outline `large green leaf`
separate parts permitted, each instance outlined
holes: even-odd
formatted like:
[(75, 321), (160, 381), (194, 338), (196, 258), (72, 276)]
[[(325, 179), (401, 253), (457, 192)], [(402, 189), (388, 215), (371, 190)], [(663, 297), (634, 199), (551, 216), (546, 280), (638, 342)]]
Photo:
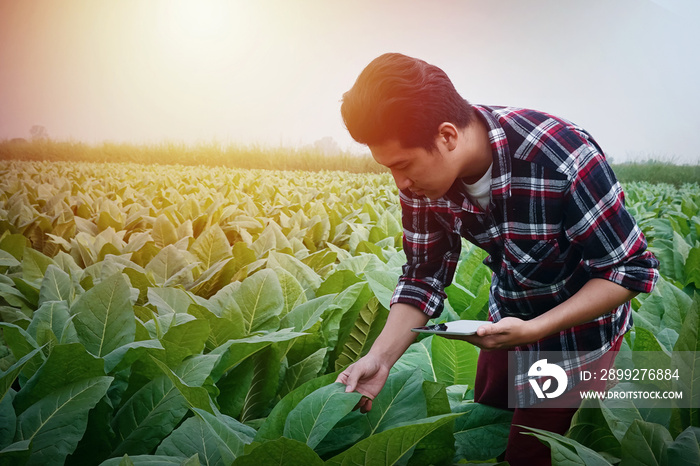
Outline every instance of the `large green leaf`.
[(419, 441), (437, 429), (461, 415), (459, 414), (446, 414), (427, 418), (405, 425), (401, 425), (364, 439), (345, 451), (328, 460), (325, 464), (331, 466), (337, 465), (394, 464), (413, 448), (417, 445)]
[(19, 266), (20, 262), (13, 256), (8, 252), (4, 250), (0, 249), (0, 267), (12, 267)]
[(475, 346), (465, 341), (439, 337), (432, 339), (431, 347), (433, 359), (433, 365), (437, 380), (447, 385), (462, 384), (467, 384), (473, 387), (476, 375), (476, 369), (478, 357), (478, 353)]
[(152, 305), (157, 309), (159, 314), (162, 315), (169, 313), (187, 313), (188, 309), (190, 305), (196, 303), (195, 298), (189, 293), (179, 288), (161, 287), (150, 287), (147, 292), (148, 303)]
[(68, 274), (55, 265), (51, 263), (47, 268), (41, 284), (38, 302), (40, 306), (45, 302), (50, 301), (65, 301), (68, 305), (72, 304), (76, 294), (73, 282)]
[(55, 262), (50, 258), (35, 249), (26, 248), (22, 260), (22, 270), (24, 279), (33, 282), (41, 282), (46, 274), (49, 265), (55, 265)]
[(31, 443), (28, 439), (23, 441), (15, 442), (0, 450), (0, 465), (5, 466), (26, 465), (31, 453)]
[(574, 416), (570, 430), (566, 436), (600, 453), (604, 453), (615, 458), (621, 458), (621, 451), (620, 440), (616, 438), (611, 429), (607, 418), (601, 409), (596, 409), (592, 406), (587, 406), (586, 409), (579, 409)]
[(246, 422), (266, 416), (272, 408), (273, 401), (278, 390), (284, 350), (282, 345), (274, 343), (252, 356), (253, 375), (251, 379), (251, 384), (245, 397), (240, 416), (241, 421)]
[(271, 251), (268, 258), (267, 266), (274, 269), (282, 268), (287, 271), (298, 280), (303, 289), (307, 299), (315, 297), (315, 290), (321, 285), (321, 278), (314, 270), (292, 255)]
[(425, 380), (436, 382), (437, 378), (433, 364), (431, 348), (431, 344), (434, 337), (432, 335), (419, 341), (413, 343), (409, 347), (394, 365), (391, 370), (392, 372), (417, 368), (421, 369)]
[(387, 237), (393, 237), (402, 233), (403, 229), (401, 223), (392, 213), (386, 210), (378, 217), (377, 221), (370, 231), (369, 236), (369, 241), (375, 243)]
[(180, 363), (186, 356), (199, 354), (203, 351), (210, 332), (209, 322), (205, 320), (199, 320), (188, 314), (176, 314), (171, 325), (161, 339), (161, 341), (166, 350), (166, 361), (173, 367)]
[[(112, 424), (119, 440), (111, 456), (121, 456), (126, 453), (133, 454), (144, 454), (149, 452), (177, 426), (188, 411), (189, 404), (167, 376), (162, 375), (147, 383), (125, 402), (115, 415)], [(174, 371), (184, 384), (194, 387), (203, 385), (211, 370), (212, 357), (203, 355), (186, 360)]]
[(282, 316), (284, 316), (297, 306), (307, 301), (307, 298), (301, 285), (297, 279), (288, 271), (282, 268), (273, 268), (278, 277), (284, 298), (284, 307), (281, 313)]
[(254, 373), (254, 362), (253, 358), (248, 358), (229, 371), (222, 377), (216, 381), (216, 386), (219, 391), (216, 401), (222, 413), (235, 418), (239, 420), (247, 394), (250, 389)]
[[(9, 252), (17, 261), (21, 261), (26, 248), (25, 247), (30, 244), (26, 237), (21, 234), (2, 234), (0, 240), (0, 249)], [(8, 230), (6, 233), (10, 233)]]
[(284, 306), (284, 297), (276, 274), (270, 269), (260, 271), (245, 279), (240, 286), (232, 295), (240, 309), (243, 317), (243, 323), (246, 334), (250, 334), (257, 331), (266, 330), (276, 330), (279, 325), (279, 316)]
[(200, 464), (197, 455), (190, 458), (184, 459), (180, 457), (176, 457), (163, 455), (134, 455), (130, 456), (126, 454), (119, 458), (112, 458), (101, 463), (100, 466), (199, 466)]
[(27, 464), (31, 465), (62, 464), (69, 453), (73, 452), (84, 433), (87, 425), (88, 413), (106, 393), (113, 379), (112, 377), (95, 377), (78, 381), (55, 390), (31, 406), (17, 418), (16, 442), (27, 440), (31, 442), (31, 455)]
[(214, 224), (204, 231), (194, 242), (188, 250), (195, 255), (202, 264), (203, 270), (209, 269), (217, 262), (232, 257), (232, 249), (226, 236), (218, 224)]
[(672, 355), (672, 367), (678, 370), (680, 377), (678, 381), (674, 381), (673, 388), (683, 392), (684, 402), (690, 408), (682, 409), (674, 408), (675, 414), (681, 422), (680, 428), (677, 429), (677, 433), (690, 426), (700, 427), (700, 304), (697, 293), (689, 308)]
[(687, 310), (690, 306), (692, 299), (681, 290), (661, 277), (658, 281), (654, 290), (644, 301), (638, 310), (635, 315), (635, 319), (639, 321), (636, 325), (642, 325), (652, 332), (657, 333), (664, 328), (670, 328), (680, 333)]
[(215, 263), (210, 267), (199, 275), (196, 280), (187, 286), (187, 290), (197, 295), (205, 298), (209, 298), (219, 291), (223, 287), (230, 283), (236, 273), (240, 268), (239, 261), (235, 258), (221, 260)]
[(172, 244), (167, 246), (157, 253), (149, 262), (145, 267), (146, 271), (152, 273), (156, 281), (159, 285), (174, 286), (180, 284), (190, 284), (192, 281), (191, 270), (198, 264), (190, 259), (191, 254), (182, 251)]
[(272, 465), (274, 464), (288, 466), (321, 466), (324, 464), (320, 457), (306, 444), (296, 440), (280, 437), (278, 439), (267, 441), (257, 446), (250, 452), (237, 458), (232, 464), (232, 466), (251, 466)]
[(279, 395), (283, 397), (294, 389), (306, 382), (315, 378), (321, 371), (328, 348), (321, 348), (301, 361), (287, 368), (284, 379), (279, 391)]
[(281, 342), (291, 340), (299, 337), (305, 335), (305, 333), (293, 332), (288, 329), (278, 331), (264, 335), (258, 335), (229, 341), (215, 349), (209, 354), (220, 355), (220, 358), (212, 372), (212, 377), (216, 382), (223, 374), (237, 365), (246, 358), (275, 342)]
[(255, 252), (257, 257), (261, 258), (272, 251), (287, 253), (292, 253), (292, 249), (291, 245), (277, 223), (269, 219), (262, 233), (252, 244), (251, 249)]
[(339, 420), (349, 413), (361, 398), (361, 394), (356, 392), (350, 393), (345, 393), (345, 384), (335, 383), (318, 389), (302, 400), (295, 408), (290, 411), (285, 424), (283, 433), (285, 437), (304, 442), (312, 448), (316, 447)]
[(304, 332), (310, 329), (320, 318), (332, 303), (336, 295), (326, 295), (314, 299), (297, 306), (282, 318), (280, 322), (280, 328), (292, 328), (298, 332)]
[(350, 286), (362, 281), (362, 279), (358, 277), (356, 273), (351, 270), (336, 270), (324, 280), (316, 291), (317, 296), (322, 296), (322, 295), (339, 293), (349, 288)]
[(218, 316), (208, 308), (200, 305), (193, 304), (188, 308), (188, 313), (198, 319), (209, 323), (209, 336), (208, 334), (206, 345), (210, 351), (224, 344), (228, 341), (234, 339), (239, 339), (244, 337), (242, 325), (238, 325), (229, 319)]
[(311, 380), (303, 384), (289, 393), (278, 402), (259, 429), (255, 437), (255, 441), (273, 440), (282, 436), (284, 431), (286, 420), (290, 412), (304, 399), (319, 388), (326, 386), (334, 382), (340, 371), (333, 373), (324, 375)]
[(5, 397), (9, 392), (12, 385), (19, 374), (27, 363), (34, 358), (40, 359), (40, 354), (39, 356), (40, 349), (35, 349), (17, 361), (4, 372), (0, 376), (0, 402), (5, 399)]
[[(360, 282), (350, 285), (345, 289), (340, 290), (333, 302), (343, 311), (338, 326), (337, 337), (329, 358), (329, 366), (338, 369), (344, 365), (339, 364), (337, 360), (341, 355), (345, 349), (345, 345), (348, 341), (357, 321), (361, 311), (369, 302), (372, 297), (372, 292), (366, 282)], [(347, 365), (347, 360), (343, 362)]]
[[(419, 466), (427, 464), (447, 464), (452, 462), (455, 455), (455, 450), (454, 423), (447, 423), (434, 431), (419, 442), (412, 453), (408, 466)], [(424, 381), (422, 385), (422, 390), (426, 400), (427, 408), (427, 416), (434, 416), (451, 413), (451, 411), (445, 385), (439, 383), (428, 381)]]
[(356, 361), (361, 357), (368, 352), (384, 325), (388, 316), (388, 311), (384, 307), (380, 305), (376, 298), (372, 297), (360, 311), (357, 319), (354, 324), (342, 351), (335, 364), (337, 368), (344, 367)]
[(78, 343), (59, 345), (54, 347), (44, 363), (23, 386), (16, 396), (14, 402), (15, 408), (18, 414), (24, 412), (28, 407), (64, 386), (69, 385), (84, 379), (91, 379), (105, 375), (104, 362), (100, 359), (88, 353), (82, 345)]
[(83, 344), (88, 351), (94, 355), (102, 357), (119, 347), (134, 341), (135, 335), (135, 315), (130, 301), (131, 297), (130, 288), (121, 274), (117, 274), (96, 285), (81, 296), (71, 308), (71, 314), (75, 316), (73, 320), (79, 341)]
[(669, 432), (662, 426), (658, 424), (650, 423), (639, 420), (635, 420), (630, 427), (621, 442), (622, 454), (622, 459), (621, 466), (631, 466), (635, 465), (644, 466), (650, 466), (666, 464), (666, 454), (667, 444), (671, 442), (672, 438)]
[(492, 272), (487, 266), (482, 263), (487, 255), (485, 251), (463, 240), (461, 256), (451, 285), (445, 288), (449, 303), (463, 319), (485, 320)]
[(678, 466), (695, 466), (700, 464), (700, 428), (696, 427), (689, 427), (677, 436), (673, 443), (668, 444), (667, 449), (667, 460), (669, 465)]
[[(51, 341), (54, 343), (69, 343), (78, 341), (78, 337), (69, 311), (68, 304), (64, 301), (47, 301), (42, 304), (40, 308), (35, 311), (31, 322), (27, 328), (27, 332), (34, 338), (37, 343), (42, 345)], [(56, 341), (52, 341), (54, 337)]]
[(370, 427), (369, 434), (373, 435), (388, 429), (398, 424), (423, 418), (427, 416), (426, 401), (422, 389), (423, 379), (420, 370), (402, 371), (394, 373), (389, 376), (385, 385), (372, 403), (372, 410), (367, 413), (366, 419)]
[(621, 442), (630, 425), (635, 420), (642, 420), (640, 413), (631, 402), (619, 401), (609, 408), (599, 400), (584, 400), (571, 422), (571, 426), (566, 436), (594, 450), (611, 458), (622, 458)]
[(178, 240), (178, 236), (175, 227), (169, 218), (163, 214), (159, 214), (153, 225), (151, 234), (157, 247), (161, 249), (165, 248), (167, 245), (175, 243)]
[(456, 411), (466, 414), (456, 419), (454, 429), (456, 452), (458, 458), (487, 460), (495, 457), (502, 453), (505, 449), (511, 425), (512, 411), (501, 409), (477, 403), (460, 404)]
[(385, 264), (375, 255), (371, 254), (363, 254), (351, 257), (343, 261), (337, 266), (336, 270), (349, 270), (359, 275), (366, 271), (381, 270), (385, 270), (386, 268)]
[(660, 261), (660, 270), (663, 275), (672, 279), (680, 283), (684, 283), (684, 265), (687, 259), (691, 247), (677, 231), (673, 231), (673, 236), (671, 240), (663, 239), (657, 239), (649, 249), (656, 254)]
[(106, 373), (114, 373), (129, 367), (136, 361), (148, 354), (159, 357), (159, 359), (165, 360), (164, 350), (163, 346), (159, 340), (144, 340), (133, 342), (119, 347), (108, 354), (104, 358), (104, 365)]
[(198, 456), (200, 463), (212, 466), (227, 466), (222, 457), (218, 447), (218, 443), (213, 432), (207, 424), (199, 417), (195, 416), (187, 419), (162, 442), (158, 447), (155, 453), (157, 455), (170, 456), (184, 459), (190, 457), (195, 454)]
[[(213, 413), (212, 402), (206, 389), (202, 387), (188, 385), (185, 381), (176, 374), (163, 362), (155, 358), (150, 357), (160, 368), (187, 401), (190, 407), (201, 409)], [(200, 355), (195, 358), (203, 367), (206, 373), (210, 372), (218, 358), (213, 355)]]
[[(8, 462), (2, 459), (3, 457), (1, 451), (13, 443), (16, 431), (16, 423), (17, 417), (12, 403), (15, 393), (13, 389), (4, 394), (0, 401), (0, 465)], [(0, 383), (5, 384), (5, 379)], [(27, 449), (27, 458), (29, 453)]]
[(241, 335), (244, 335), (244, 327), (242, 311), (236, 301), (236, 294), (241, 286), (241, 281), (235, 281), (223, 287), (213, 296), (209, 300), (206, 305), (208, 309), (220, 317), (229, 319), (237, 326), (241, 327)]
[(162, 441), (178, 425), (189, 409), (189, 405), (167, 377), (163, 375), (148, 383), (127, 400), (124, 404), (115, 414), (112, 423), (112, 427), (117, 435), (118, 442), (110, 456), (121, 456), (125, 454), (135, 455), (148, 453)]
[(213, 434), (223, 461), (227, 464), (231, 464), (234, 459), (243, 454), (244, 445), (251, 443), (255, 434), (255, 430), (241, 423), (235, 419), (220, 413), (212, 414), (203, 410), (192, 408), (197, 415), (209, 428)]
[[(4, 322), (0, 322), (0, 327), (3, 331), (3, 337), (16, 360), (21, 360), (25, 356), (35, 351), (39, 346), (33, 338), (22, 328), (14, 324)], [(30, 378), (44, 361), (43, 352), (38, 354), (42, 357), (33, 358), (27, 362), (21, 372), (23, 376)]]
[(696, 289), (700, 289), (700, 247), (696, 246), (690, 250), (686, 261), (684, 266), (685, 270), (684, 274), (686, 278), (684, 285), (694, 284), (693, 285)]
[(398, 282), (399, 274), (389, 271), (375, 270), (365, 272), (364, 275), (371, 289), (375, 296), (379, 301), (381, 305), (388, 309), (390, 308), (390, 300)]
[(551, 454), (552, 464), (591, 466), (611, 466), (611, 463), (606, 460), (603, 456), (573, 440), (555, 433), (533, 428), (522, 426), (531, 432), (523, 433), (526, 435), (532, 435), (551, 448)]

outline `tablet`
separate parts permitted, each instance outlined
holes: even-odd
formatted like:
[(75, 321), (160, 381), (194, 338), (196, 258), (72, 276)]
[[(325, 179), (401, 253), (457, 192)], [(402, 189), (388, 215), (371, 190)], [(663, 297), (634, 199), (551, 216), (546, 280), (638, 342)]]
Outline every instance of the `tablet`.
[(483, 325), (490, 325), (493, 323), (489, 321), (469, 320), (457, 320), (433, 325), (415, 328), (412, 329), (413, 332), (443, 335), (454, 335), (459, 336), (470, 335), (474, 335), (479, 327)]

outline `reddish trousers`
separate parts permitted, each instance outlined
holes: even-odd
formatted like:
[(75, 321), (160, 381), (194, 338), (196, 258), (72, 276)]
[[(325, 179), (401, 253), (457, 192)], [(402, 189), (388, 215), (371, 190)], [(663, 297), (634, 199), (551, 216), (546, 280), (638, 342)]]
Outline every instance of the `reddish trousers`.
[[(564, 435), (569, 428), (572, 419), (578, 408), (515, 408), (509, 435), (505, 458), (512, 466), (524, 465), (528, 466), (551, 465), (551, 453), (549, 447), (541, 442), (534, 436), (522, 434), (529, 431), (517, 426), (521, 425), (545, 430)], [(508, 410), (508, 387), (513, 385), (513, 381), (509, 380), (508, 373), (508, 350), (494, 350), (490, 351), (482, 350), (479, 355), (474, 392), (474, 401), (484, 404)], [(607, 368), (612, 367), (616, 353), (619, 349), (623, 339), (619, 338), (611, 350), (606, 354), (607, 358), (602, 364)], [(604, 382), (592, 382), (587, 388), (599, 390), (604, 388)]]

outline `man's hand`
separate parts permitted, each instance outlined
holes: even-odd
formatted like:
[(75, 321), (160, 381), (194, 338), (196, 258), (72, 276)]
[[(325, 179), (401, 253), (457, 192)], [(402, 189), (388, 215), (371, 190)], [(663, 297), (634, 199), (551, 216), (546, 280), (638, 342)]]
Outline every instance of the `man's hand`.
[(372, 407), (372, 401), (379, 393), (385, 384), (388, 377), (391, 366), (387, 366), (371, 354), (368, 354), (349, 366), (337, 377), (336, 382), (340, 382), (346, 385), (346, 392), (350, 392), (357, 391), (363, 395), (355, 409), (359, 407), (362, 413), (370, 411)]
[(595, 278), (590, 280), (576, 293), (568, 299), (546, 312), (531, 320), (525, 321), (512, 317), (506, 317), (489, 326), (483, 326), (477, 329), (477, 335), (457, 337), (450, 337), (465, 340), (485, 350), (504, 349), (536, 342), (541, 339), (577, 325), (591, 321), (606, 313), (610, 312), (635, 296), (637, 292), (628, 290), (610, 281), (603, 279)]
[(490, 325), (484, 325), (478, 328), (476, 335), (462, 336), (443, 336), (446, 338), (464, 340), (484, 350), (504, 349), (522, 345), (534, 342), (541, 338), (533, 321), (524, 321), (518, 318), (512, 317), (505, 317), (498, 322)]
[(364, 414), (372, 408), (372, 401), (378, 394), (385, 384), (392, 366), (416, 338), (417, 334), (411, 332), (411, 328), (424, 326), (430, 318), (412, 305), (397, 303), (392, 306), (386, 323), (382, 331), (373, 344), (368, 354), (352, 364), (341, 373), (335, 381), (346, 385), (346, 392), (356, 391), (364, 395), (357, 405)]

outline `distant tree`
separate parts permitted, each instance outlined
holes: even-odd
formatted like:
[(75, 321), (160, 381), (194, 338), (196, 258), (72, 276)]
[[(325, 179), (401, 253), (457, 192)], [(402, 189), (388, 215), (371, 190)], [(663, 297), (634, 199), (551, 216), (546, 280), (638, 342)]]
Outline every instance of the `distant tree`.
[(33, 141), (48, 139), (48, 133), (46, 127), (41, 125), (33, 125), (29, 130), (31, 138)]
[(336, 141), (330, 136), (327, 136), (314, 142), (314, 149), (318, 151), (322, 154), (326, 156), (333, 155), (337, 155), (341, 153), (340, 147)]

